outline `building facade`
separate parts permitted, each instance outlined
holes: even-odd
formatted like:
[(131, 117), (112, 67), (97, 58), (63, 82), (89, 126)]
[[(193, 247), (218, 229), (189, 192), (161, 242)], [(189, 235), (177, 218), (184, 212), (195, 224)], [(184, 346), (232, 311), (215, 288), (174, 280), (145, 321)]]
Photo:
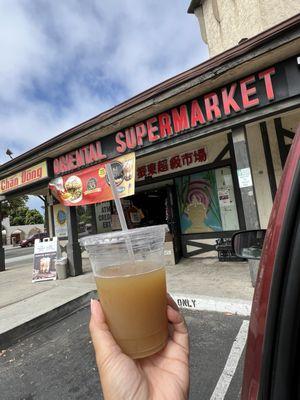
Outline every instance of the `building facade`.
[(300, 2), (297, 0), (234, 0), (192, 0), (189, 7), (188, 12), (195, 14), (199, 23), (202, 39), (208, 45), (209, 55), (212, 57), (235, 46), (244, 41), (300, 13)]
[[(183, 257), (193, 257), (216, 256), (215, 246), (217, 238), (230, 238), (233, 233), (242, 229), (266, 228), (275, 195), (290, 146), (300, 120), (300, 16), (299, 14), (221, 53), (199, 65), (170, 79), (99, 115), (57, 136), (0, 167), (1, 196), (14, 196), (21, 192), (47, 196), (51, 236), (58, 235), (68, 254), (72, 275), (81, 274), (81, 250), (78, 241), (80, 235), (102, 232), (109, 229), (118, 229), (119, 225), (113, 203), (99, 204), (82, 207), (73, 206), (61, 209), (49, 191), (48, 182), (54, 178), (77, 174), (86, 169), (128, 153), (136, 152), (136, 191), (134, 195), (123, 200), (123, 204), (130, 227), (167, 223), (169, 227), (167, 256), (172, 252), (176, 261)], [(30, 177), (21, 188), (22, 179), (15, 180), (16, 173)], [(61, 229), (59, 219), (67, 221), (66, 230)], [(45, 166), (42, 174), (41, 163)]]

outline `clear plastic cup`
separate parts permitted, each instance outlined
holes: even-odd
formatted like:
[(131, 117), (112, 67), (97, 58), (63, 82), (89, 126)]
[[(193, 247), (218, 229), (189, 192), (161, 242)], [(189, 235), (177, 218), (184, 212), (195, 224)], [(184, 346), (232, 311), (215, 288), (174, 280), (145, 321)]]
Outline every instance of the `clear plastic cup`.
[(80, 243), (85, 247), (89, 255), (96, 282), (98, 292), (108, 325), (116, 341), (125, 353), (134, 359), (143, 358), (159, 351), (165, 346), (168, 335), (168, 327), (166, 311), (166, 282), (163, 258), (163, 253), (165, 234), (168, 229), (166, 224), (122, 231), (112, 232), (81, 238)]

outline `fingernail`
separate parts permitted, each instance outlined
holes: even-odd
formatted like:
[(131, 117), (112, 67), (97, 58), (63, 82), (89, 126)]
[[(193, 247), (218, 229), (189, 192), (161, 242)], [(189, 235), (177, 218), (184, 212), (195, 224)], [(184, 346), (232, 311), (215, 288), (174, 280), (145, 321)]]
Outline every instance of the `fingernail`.
[(95, 306), (96, 300), (92, 299), (91, 300), (90, 302), (91, 314), (95, 314)]

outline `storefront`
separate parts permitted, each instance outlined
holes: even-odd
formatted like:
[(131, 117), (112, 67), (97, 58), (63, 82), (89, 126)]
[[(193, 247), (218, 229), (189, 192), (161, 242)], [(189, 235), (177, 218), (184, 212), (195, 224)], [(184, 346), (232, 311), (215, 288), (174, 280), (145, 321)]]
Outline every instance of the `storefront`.
[[(52, 162), (49, 160), (44, 160), (21, 170), (13, 171), (13, 173), (0, 178), (0, 220), (2, 223), (1, 206), (2, 201), (27, 194), (32, 194), (42, 196), (47, 207), (47, 203), (46, 199), (49, 192), (48, 187), (48, 183), (52, 175)], [(25, 239), (25, 234), (24, 230), (19, 229), (17, 227), (12, 232), (10, 228), (6, 232), (9, 243), (19, 243), (21, 239)], [(2, 239), (2, 235), (0, 235), (0, 271), (5, 270), (5, 260)], [(31, 227), (29, 232), (33, 232)], [(28, 231), (28, 226), (26, 226), (26, 227)]]
[[(172, 243), (172, 255), (177, 262), (181, 256), (188, 257), (216, 256), (215, 245), (217, 238), (229, 238), (236, 230), (245, 229), (265, 228), (290, 145), (300, 119), (300, 64), (298, 51), (300, 47), (300, 17), (296, 16), (287, 23), (278, 25), (276, 31), (272, 27), (272, 34), (267, 31), (215, 57), (192, 69), (164, 82), (78, 126), (71, 129), (0, 167), (0, 178), (4, 179), (9, 172), (46, 157), (50, 159), (52, 178), (62, 178), (64, 186), (67, 178), (80, 176), (91, 169), (93, 175), (83, 181), (82, 192), (94, 193), (98, 186), (98, 178), (102, 173), (101, 164), (127, 154), (136, 153), (136, 185), (134, 194), (123, 199), (128, 225), (132, 227), (162, 223), (169, 224), (170, 234), (167, 238), (167, 243)], [(57, 235), (66, 248), (75, 275), (82, 272), (78, 236), (117, 229), (119, 225), (112, 201), (80, 205), (75, 200), (71, 207), (62, 207), (49, 193), (50, 235)], [(170, 256), (170, 244), (166, 244), (165, 256)]]

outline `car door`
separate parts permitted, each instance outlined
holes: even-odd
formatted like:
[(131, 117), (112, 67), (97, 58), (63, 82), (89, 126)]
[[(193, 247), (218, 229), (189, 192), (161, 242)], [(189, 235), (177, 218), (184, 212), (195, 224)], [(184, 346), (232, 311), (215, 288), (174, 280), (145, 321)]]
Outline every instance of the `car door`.
[(265, 239), (253, 301), (246, 352), (242, 393), (241, 400), (294, 400), (299, 398), (298, 367), (300, 359), (300, 160), (300, 131), (299, 129), (291, 149), (276, 196)]

